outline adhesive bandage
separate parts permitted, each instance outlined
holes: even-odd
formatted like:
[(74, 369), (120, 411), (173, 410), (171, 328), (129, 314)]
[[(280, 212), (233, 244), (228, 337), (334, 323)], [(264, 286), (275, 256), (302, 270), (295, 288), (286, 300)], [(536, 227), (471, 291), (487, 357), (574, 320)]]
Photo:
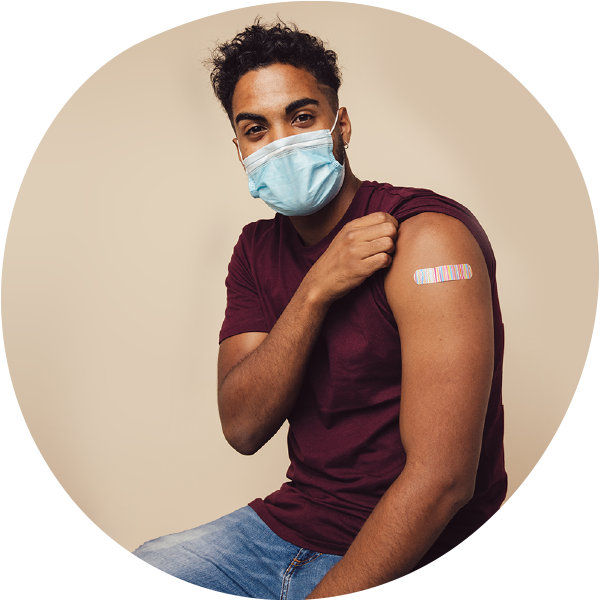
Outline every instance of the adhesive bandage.
[(449, 265), (416, 270), (414, 274), (414, 280), (418, 285), (425, 284), (457, 280), (464, 280), (472, 278), (472, 270), (469, 264), (459, 264), (457, 265)]

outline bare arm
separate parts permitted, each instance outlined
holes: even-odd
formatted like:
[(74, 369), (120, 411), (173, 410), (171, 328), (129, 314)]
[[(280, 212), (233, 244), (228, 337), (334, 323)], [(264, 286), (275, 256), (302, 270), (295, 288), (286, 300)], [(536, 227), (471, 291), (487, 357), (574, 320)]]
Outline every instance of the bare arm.
[[(321, 598), (359, 591), (388, 582), (410, 572), (430, 547), (457, 511), (472, 497), (493, 370), (493, 323), (490, 284), (485, 262), (477, 243), (462, 223), (444, 215), (425, 213), (401, 224), (394, 262), (386, 278), (386, 294), (399, 328), (402, 350), (402, 390), (399, 427), (407, 458), (404, 470), (382, 498), (354, 541), (346, 555), (328, 574), (308, 598)], [(473, 270), (473, 279), (416, 286), (412, 278), (416, 269), (462, 263), (469, 263)]]
[(328, 309), (333, 302), (361, 283), (376, 270), (389, 266), (397, 232), (397, 220), (384, 213), (374, 213), (348, 223), (336, 236), (327, 250), (312, 267), (270, 333), (247, 333), (231, 337), (221, 342), (218, 364), (218, 396), (219, 410), (224, 436), (235, 449), (244, 454), (253, 454), (273, 436), (290, 413), (301, 387), (309, 357)]

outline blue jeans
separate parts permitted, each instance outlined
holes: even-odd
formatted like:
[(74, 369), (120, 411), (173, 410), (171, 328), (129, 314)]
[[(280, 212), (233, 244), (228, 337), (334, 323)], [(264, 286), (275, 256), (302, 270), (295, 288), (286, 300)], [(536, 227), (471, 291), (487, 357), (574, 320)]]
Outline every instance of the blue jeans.
[(207, 589), (250, 598), (293, 600), (306, 598), (331, 568), (340, 560), (341, 556), (321, 553), (301, 548), (283, 540), (270, 530), (250, 507), (246, 506), (215, 521), (187, 531), (169, 535), (147, 542), (134, 551), (135, 555), (155, 567), (176, 577)]

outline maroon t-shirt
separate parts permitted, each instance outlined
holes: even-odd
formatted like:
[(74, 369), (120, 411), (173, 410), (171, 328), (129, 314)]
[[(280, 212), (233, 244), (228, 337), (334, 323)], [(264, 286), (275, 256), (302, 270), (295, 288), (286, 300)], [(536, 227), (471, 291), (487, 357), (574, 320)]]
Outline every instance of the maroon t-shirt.
[[(343, 555), (383, 494), (403, 470), (406, 460), (398, 425), (401, 396), (401, 349), (398, 329), (384, 291), (384, 271), (379, 271), (330, 307), (310, 357), (304, 383), (289, 419), (288, 448), (291, 463), (287, 473), (289, 481), (268, 497), (252, 501), (250, 505), (276, 534), (293, 544), (319, 552)], [(272, 219), (248, 224), (243, 230), (232, 256), (227, 279), (227, 308), (219, 340), (248, 331), (270, 332), (304, 277), (345, 223), (376, 211), (388, 212), (401, 222), (422, 212), (439, 212), (457, 218), (467, 226), (479, 244), (486, 261), (492, 290), (495, 344), (494, 375), (485, 424), (474, 497), (455, 516), (417, 567), (436, 559), (469, 536), (497, 510), (505, 497), (507, 481), (504, 466), (501, 387), (504, 334), (496, 287), (495, 261), (489, 240), (474, 216), (459, 203), (424, 189), (402, 188), (364, 181), (340, 222), (322, 241), (305, 248), (289, 218), (278, 214)]]

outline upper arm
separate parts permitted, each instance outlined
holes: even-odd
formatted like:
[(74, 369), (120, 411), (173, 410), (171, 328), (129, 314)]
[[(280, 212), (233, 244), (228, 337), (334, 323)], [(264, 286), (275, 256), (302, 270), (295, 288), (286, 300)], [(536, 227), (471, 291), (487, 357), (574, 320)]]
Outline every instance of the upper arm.
[[(252, 250), (252, 245), (248, 240), (252, 240), (254, 223), (244, 228), (233, 250), (232, 256), (228, 266), (228, 273), (225, 281), (227, 293), (227, 301), (224, 320), (220, 335), (225, 337), (219, 345), (218, 362), (218, 388), (219, 392), (227, 376), (235, 366), (241, 362), (259, 346), (267, 335), (265, 320), (257, 287), (254, 277), (250, 257), (256, 254)], [(246, 332), (237, 334), (241, 330), (251, 330)]]
[[(402, 441), (407, 455), (407, 465), (425, 467), (432, 472), (473, 481), (479, 458), (483, 428), (493, 373), (493, 318), (490, 283), (486, 264), (479, 246), (465, 225), (453, 218), (442, 214), (424, 213), (401, 223), (394, 259), (385, 280), (386, 295), (399, 329), (402, 353), (402, 393), (400, 409), (400, 425)], [(419, 285), (412, 279), (417, 269), (465, 263), (472, 267), (472, 279)]]
[(218, 361), (218, 390), (220, 390), (225, 379), (231, 370), (258, 347), (267, 336), (269, 334), (262, 332), (248, 332), (229, 337), (223, 340), (219, 346)]

